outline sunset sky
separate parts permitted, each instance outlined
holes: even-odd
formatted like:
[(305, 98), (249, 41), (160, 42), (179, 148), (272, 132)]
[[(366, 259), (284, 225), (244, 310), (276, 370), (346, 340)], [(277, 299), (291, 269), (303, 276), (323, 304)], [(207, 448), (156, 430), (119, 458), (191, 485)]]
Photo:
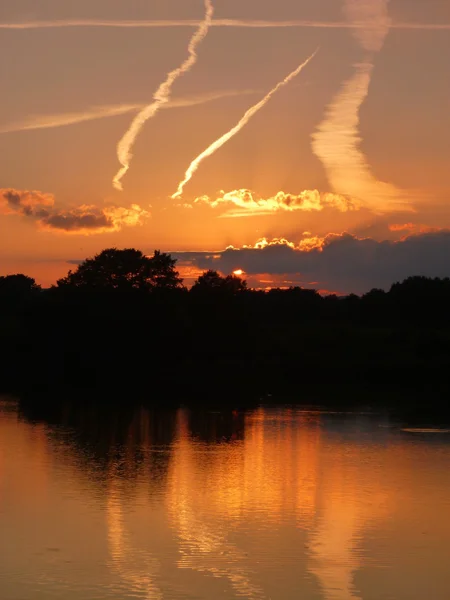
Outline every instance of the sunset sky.
[[(76, 3), (57, 0), (10, 0), (0, 5), (0, 73), (3, 84), (0, 120), (0, 274), (25, 272), (47, 287), (79, 261), (107, 247), (136, 247), (150, 253), (156, 248), (173, 253), (188, 281), (206, 267), (228, 272), (241, 268), (252, 286), (301, 285), (342, 293), (386, 286), (409, 275), (450, 276), (450, 182), (448, 172), (450, 161), (450, 2), (440, 0), (211, 0), (205, 22), (205, 0), (80, 0)], [(197, 31), (194, 52), (184, 74), (176, 73), (154, 115), (141, 119), (135, 143), (129, 148), (129, 169), (121, 179), (122, 192), (112, 182), (121, 167), (116, 148), (139, 112), (153, 103), (168, 74), (189, 59), (188, 44)], [(173, 198), (192, 161), (235, 127), (237, 134), (201, 162), (180, 196)], [(243, 115), (262, 102), (246, 122)], [(291, 74), (285, 85), (273, 89)]]

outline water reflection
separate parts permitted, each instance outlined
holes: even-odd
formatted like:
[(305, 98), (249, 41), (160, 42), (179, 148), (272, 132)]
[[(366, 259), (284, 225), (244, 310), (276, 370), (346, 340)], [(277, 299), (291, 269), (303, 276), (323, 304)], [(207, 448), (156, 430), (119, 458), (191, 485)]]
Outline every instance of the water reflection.
[[(370, 415), (337, 415), (286, 408), (260, 409), (249, 412), (166, 411), (71, 404), (46, 412), (0, 410), (0, 524), (4, 545), (0, 550), (5, 582), (2, 600), (31, 596), (39, 600), (63, 594), (67, 600), (84, 597), (112, 600), (139, 598), (154, 600), (233, 598), (296, 600), (368, 600), (394, 597), (399, 600), (425, 597), (429, 578), (434, 578), (434, 600), (446, 600), (450, 582), (447, 568), (450, 537), (450, 435), (409, 432), (408, 428)], [(427, 578), (420, 579), (420, 563), (427, 564)], [(86, 538), (90, 549), (86, 555)]]
[(327, 477), (321, 480), (317, 496), (316, 522), (310, 532), (309, 561), (309, 569), (318, 579), (326, 600), (358, 600), (362, 598), (354, 583), (355, 573), (364, 565), (364, 541), (369, 529), (389, 516), (389, 498), (382, 479), (378, 477), (371, 464), (373, 455), (367, 456), (363, 448), (342, 445), (331, 440), (322, 446), (321, 460), (331, 465), (332, 469), (327, 469)]
[(161, 561), (155, 553), (144, 547), (138, 547), (136, 540), (127, 528), (127, 513), (138, 504), (150, 505), (153, 497), (163, 494), (171, 455), (171, 446), (175, 433), (175, 414), (171, 412), (156, 413), (142, 409), (135, 411), (125, 427), (121, 427), (122, 432), (117, 443), (117, 437), (112, 435), (107, 464), (107, 475), (108, 487), (106, 495), (106, 515), (111, 568), (121, 577), (123, 589), (147, 600), (160, 600), (164, 597), (159, 582), (161, 567)]
[(124, 589), (130, 591), (135, 595), (151, 600), (160, 600), (164, 597), (158, 585), (158, 578), (160, 571), (160, 562), (156, 557), (147, 551), (135, 548), (125, 527), (123, 511), (123, 497), (116, 481), (113, 480), (107, 498), (107, 505), (106, 512), (109, 548), (111, 559), (111, 568), (121, 577), (124, 584)]
[[(252, 581), (253, 575), (249, 567), (248, 555), (234, 543), (229, 541), (233, 526), (233, 519), (239, 517), (239, 490), (243, 459), (243, 446), (233, 434), (227, 439), (234, 439), (234, 443), (217, 445), (212, 453), (192, 439), (188, 426), (189, 417), (187, 411), (179, 411), (178, 416), (177, 438), (171, 464), (167, 494), (167, 505), (171, 524), (180, 542), (180, 557), (176, 565), (182, 569), (190, 569), (211, 574), (215, 577), (228, 579), (237, 596), (252, 599), (265, 598), (262, 589)], [(216, 476), (220, 476), (211, 487), (211, 482)], [(217, 520), (217, 509), (221, 514)], [(215, 494), (210, 494), (210, 490), (215, 490)]]
[(263, 597), (262, 589), (251, 581), (248, 555), (227, 540), (234, 527), (242, 521), (252, 522), (255, 529), (264, 530), (270, 522), (272, 527), (279, 527), (293, 518), (297, 527), (307, 532), (306, 559), (308, 571), (316, 577), (326, 600), (359, 599), (353, 581), (354, 574), (362, 565), (360, 546), (366, 530), (388, 514), (388, 499), (383, 484), (369, 464), (373, 454), (350, 444), (342, 445), (341, 440), (323, 436), (322, 414), (285, 410), (268, 412), (261, 409), (246, 416), (243, 439), (235, 443), (216, 446), (208, 451), (192, 437), (188, 427), (189, 417), (180, 413), (177, 439), (172, 457), (167, 494), (172, 525), (180, 537), (182, 557), (179, 562), (180, 568), (190, 568), (229, 578), (238, 595), (245, 597)]

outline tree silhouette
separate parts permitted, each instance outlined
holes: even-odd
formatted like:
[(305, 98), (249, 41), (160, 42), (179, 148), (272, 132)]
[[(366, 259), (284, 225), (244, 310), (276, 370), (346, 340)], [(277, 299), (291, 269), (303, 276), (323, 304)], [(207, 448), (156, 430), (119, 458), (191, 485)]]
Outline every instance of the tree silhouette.
[(225, 284), (224, 282), (225, 289), (234, 294), (247, 290), (247, 281), (236, 275), (232, 274), (225, 277)]
[(182, 287), (182, 280), (175, 268), (176, 260), (169, 255), (155, 250), (154, 255), (150, 257), (145, 256), (141, 251), (131, 248), (121, 250), (114, 248), (104, 250), (93, 258), (89, 258), (82, 262), (75, 272), (70, 271), (65, 278), (58, 280), (57, 284), (59, 288), (67, 287), (105, 289), (128, 290), (134, 289), (148, 291), (159, 289), (174, 289)]
[(40, 286), (36, 284), (35, 279), (32, 278), (23, 274), (12, 274), (14, 275), (0, 276), (0, 295), (4, 297), (24, 297), (35, 293), (41, 290)]
[(235, 294), (243, 291), (247, 289), (247, 282), (234, 274), (224, 277), (214, 270), (209, 270), (201, 274), (192, 287), (192, 293), (222, 293)]
[(213, 270), (208, 270), (198, 277), (198, 278), (192, 287), (194, 291), (219, 289), (222, 288), (224, 279), (217, 271)]
[[(445, 391), (441, 405), (449, 411), (450, 331), (450, 279), (412, 277), (393, 285), (389, 291), (373, 289), (363, 296), (323, 296), (316, 291), (298, 287), (266, 291), (247, 289), (246, 282), (236, 275), (225, 275), (213, 270), (202, 273), (189, 293), (183, 288), (172, 257), (159, 251), (148, 257), (138, 250), (110, 248), (86, 260), (49, 290), (41, 290), (32, 278), (21, 275), (0, 276), (0, 391), (28, 395), (33, 403), (37, 392), (45, 404), (48, 396), (55, 404), (69, 392), (77, 403), (100, 393), (108, 404), (113, 396), (120, 402), (134, 398), (151, 403), (167, 403), (166, 397), (211, 403), (211, 390), (234, 404), (237, 390), (247, 397), (254, 394), (256, 401), (270, 390), (285, 396), (298, 394), (299, 377), (308, 385), (315, 386), (322, 381), (333, 386), (332, 398), (336, 396), (334, 389), (338, 384), (363, 385), (363, 394), (378, 382), (386, 389), (394, 383), (403, 389), (405, 384), (422, 391), (418, 406), (424, 408), (423, 397), (432, 398), (430, 384)], [(409, 406), (411, 396), (405, 395), (405, 406)], [(200, 380), (191, 374), (201, 373)]]

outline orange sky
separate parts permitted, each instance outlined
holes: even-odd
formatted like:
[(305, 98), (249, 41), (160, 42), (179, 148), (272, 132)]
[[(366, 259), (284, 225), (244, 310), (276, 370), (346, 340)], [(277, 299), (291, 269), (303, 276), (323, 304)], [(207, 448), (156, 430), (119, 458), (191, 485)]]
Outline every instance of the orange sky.
[[(144, 123), (133, 145), (129, 170), (122, 180), (123, 192), (113, 188), (112, 181), (120, 166), (115, 148), (140, 110), (149, 105), (169, 72), (181, 66), (188, 57), (188, 44), (205, 12), (203, 0), (174, 0), (128, 9), (118, 0), (79, 1), (74, 9), (52, 0), (37, 8), (32, 0), (19, 0), (0, 8), (1, 75), (9, 90), (0, 100), (0, 273), (23, 271), (47, 286), (71, 268), (67, 261), (82, 259), (109, 246), (135, 246), (145, 251), (223, 250), (228, 246), (254, 245), (261, 238), (285, 237), (297, 246), (306, 231), (315, 236), (346, 232), (378, 240), (403, 238), (406, 230), (391, 225), (413, 224), (406, 234), (450, 226), (448, 168), (450, 153), (446, 132), (450, 129), (448, 63), (450, 52), (450, 5), (439, 0), (411, 4), (408, 0), (278, 0), (214, 0), (213, 24), (195, 49), (196, 57), (185, 74), (174, 80), (162, 109)], [(229, 141), (201, 163), (180, 198), (171, 199), (192, 160), (239, 123), (247, 111), (319, 48), (318, 52), (306, 67), (273, 95)], [(133, 19), (134, 27), (101, 27), (105, 20), (117, 25)], [(165, 28), (152, 26), (149, 20), (173, 20)], [(218, 25), (224, 19), (239, 20), (240, 27)], [(85, 20), (74, 27), (55, 27), (76, 20)], [(292, 26), (268, 27), (281, 19)], [(10, 28), (17, 23), (27, 23), (27, 29)], [(264, 26), (248, 27), (258, 19)]]

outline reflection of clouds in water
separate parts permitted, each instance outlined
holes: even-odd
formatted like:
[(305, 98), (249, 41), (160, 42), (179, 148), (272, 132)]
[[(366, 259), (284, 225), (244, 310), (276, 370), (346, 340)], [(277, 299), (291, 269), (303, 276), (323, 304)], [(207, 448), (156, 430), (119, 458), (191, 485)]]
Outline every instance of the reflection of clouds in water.
[(354, 583), (354, 575), (365, 563), (364, 557), (360, 554), (364, 536), (380, 520), (386, 516), (389, 508), (387, 494), (368, 465), (371, 456), (364, 457), (364, 452), (358, 449), (358, 458), (342, 448), (330, 446), (324, 453), (324, 459), (333, 467), (327, 470), (327, 478), (322, 480), (319, 492), (318, 503), (322, 505), (317, 510), (318, 520), (310, 532), (309, 570), (317, 579), (322, 589), (325, 600), (360, 600), (361, 596), (356, 589)]
[[(66, 414), (63, 428), (0, 418), (0, 468), (4, 468), (3, 537), (14, 542), (2, 552), (6, 577), (0, 596), (8, 596), (7, 585), (21, 598), (50, 597), (168, 600), (247, 598), (251, 600), (358, 600), (370, 598), (426, 598), (431, 575), (434, 588), (433, 600), (448, 599), (448, 571), (445, 560), (448, 553), (449, 526), (446, 519), (450, 484), (450, 449), (447, 435), (417, 433), (417, 423), (391, 423), (382, 418), (308, 413), (285, 407), (207, 418), (195, 411), (189, 414), (190, 435), (173, 414), (152, 416), (145, 410), (135, 416), (118, 414), (107, 420), (90, 409), (82, 410), (77, 431)], [(428, 578), (419, 567), (428, 564)], [(400, 432), (401, 425), (415, 432)], [(61, 553), (48, 551), (60, 546)]]
[(233, 588), (238, 596), (251, 599), (261, 599), (265, 597), (261, 588), (251, 582), (251, 571), (244, 565), (248, 560), (248, 556), (236, 546), (227, 541), (227, 531), (218, 532), (213, 530), (212, 526), (206, 524), (204, 515), (197, 513), (193, 507), (179, 507), (175, 504), (169, 507), (172, 517), (172, 522), (176, 527), (180, 542), (180, 551), (181, 557), (178, 562), (178, 568), (190, 569), (200, 572), (209, 573), (215, 577), (228, 579)]
[[(228, 579), (237, 596), (255, 600), (265, 598), (263, 590), (251, 581), (252, 573), (246, 564), (249, 559), (245, 552), (227, 540), (229, 534), (225, 518), (221, 519), (219, 526), (216, 518), (214, 524), (208, 524), (208, 516), (202, 508), (201, 496), (204, 492), (200, 480), (196, 481), (198, 475), (194, 445), (189, 439), (184, 413), (179, 411), (179, 439), (175, 445), (168, 488), (168, 511), (172, 525), (178, 536), (180, 543), (180, 557), (177, 566), (182, 569), (189, 569), (202, 573), (209, 573), (214, 577)], [(209, 497), (202, 499), (208, 506)]]
[(162, 600), (163, 596), (161, 591), (155, 580), (159, 573), (160, 567), (159, 561), (147, 551), (133, 548), (124, 527), (121, 493), (113, 483), (108, 493), (106, 512), (107, 516), (108, 538), (112, 569), (122, 578), (127, 595), (132, 591), (134, 595), (138, 595), (149, 600)]
[[(287, 409), (277, 411), (260, 409), (247, 415), (245, 421), (245, 434), (242, 439), (228, 443), (206, 443), (197, 441), (190, 436), (188, 414), (179, 410), (176, 440), (172, 447), (165, 493), (167, 513), (177, 546), (175, 567), (228, 582), (235, 597), (262, 600), (266, 597), (262, 582), (266, 579), (257, 558), (277, 562), (277, 540), (285, 523), (293, 517), (292, 532), (301, 531), (307, 536), (306, 555), (302, 545), (292, 552), (300, 558), (299, 572), (309, 573), (321, 588), (323, 600), (361, 600), (354, 585), (355, 573), (368, 563), (359, 552), (374, 525), (386, 516), (388, 506), (383, 481), (377, 474), (375, 462), (383, 455), (360, 445), (358, 434), (353, 438), (350, 430), (345, 432), (348, 437), (345, 445), (339, 437), (339, 429), (328, 428), (323, 415)], [(144, 595), (148, 600), (162, 600), (161, 566), (156, 554), (133, 548), (123, 526), (123, 498), (118, 487), (122, 483), (116, 479), (116, 488), (112, 487), (108, 502), (109, 542), (113, 568), (136, 596)], [(253, 550), (242, 535), (242, 527), (249, 532), (257, 532), (262, 544)], [(277, 535), (266, 539), (263, 530), (267, 527)], [(264, 547), (264, 540), (272, 540), (276, 545)], [(201, 579), (205, 593), (210, 584)], [(324, 437), (324, 426), (329, 434)]]
[(315, 529), (311, 534), (312, 541), (310, 545), (310, 572), (316, 576), (319, 582), (326, 600), (359, 600), (360, 596), (354, 588), (353, 579), (354, 574), (360, 565), (358, 560), (357, 549), (358, 540), (357, 533), (358, 528), (357, 515), (349, 514), (343, 515), (343, 505), (335, 504), (336, 505), (326, 512), (319, 520)]
[[(257, 599), (265, 597), (262, 587), (252, 581), (252, 562), (255, 558), (254, 551), (250, 557), (241, 549), (229, 542), (229, 532), (235, 522), (239, 526), (246, 523), (250, 530), (262, 532), (266, 527), (275, 532), (284, 523), (287, 515), (294, 515), (296, 526), (307, 531), (314, 527), (318, 478), (318, 464), (321, 434), (317, 415), (303, 414), (287, 409), (277, 412), (260, 409), (246, 416), (245, 436), (242, 442), (205, 446), (189, 438), (186, 415), (179, 413), (179, 436), (173, 452), (168, 482), (168, 511), (172, 525), (180, 541), (180, 558), (177, 566), (228, 579), (238, 597)], [(270, 546), (256, 549), (258, 556), (277, 562), (277, 556)], [(264, 576), (256, 566), (259, 577)]]

